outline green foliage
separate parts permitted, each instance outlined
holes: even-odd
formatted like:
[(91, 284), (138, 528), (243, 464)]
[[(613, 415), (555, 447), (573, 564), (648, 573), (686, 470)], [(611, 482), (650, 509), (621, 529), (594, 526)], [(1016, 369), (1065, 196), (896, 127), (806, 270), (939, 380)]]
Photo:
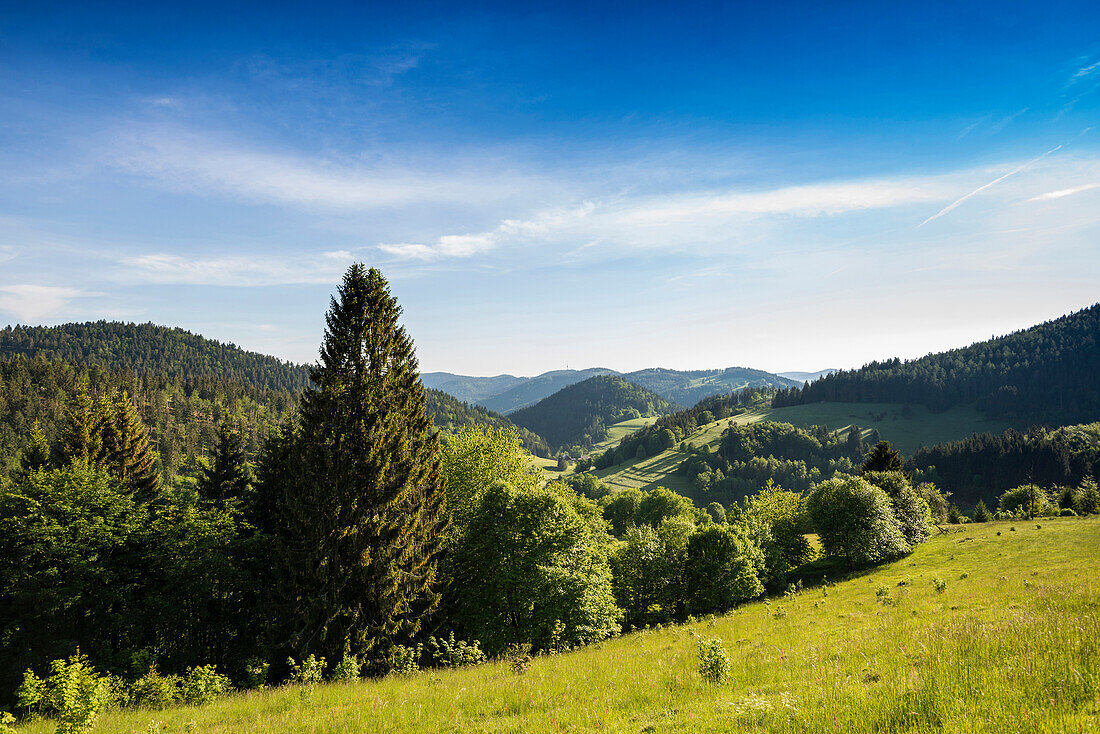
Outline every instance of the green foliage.
[(1100, 351), (1095, 336), (1100, 330), (1100, 303), (1081, 311), (1013, 334), (909, 361), (895, 359), (871, 363), (857, 370), (842, 371), (777, 395), (775, 406), (821, 402), (874, 402), (919, 403), (935, 411), (974, 401), (989, 415), (1009, 417), (1028, 424), (1085, 422), (1100, 418), (1094, 375), (1100, 374)]
[(320, 364), (310, 372), (315, 387), (303, 393), (298, 421), (272, 444), (257, 490), (265, 525), (275, 538), (273, 604), (282, 629), (276, 634), (301, 656), (311, 649), (337, 659), (346, 652), (379, 660), (394, 639), (405, 639), (417, 633), (425, 616), (438, 604), (439, 594), (433, 589), (443, 533), (443, 489), (438, 457), (439, 440), (427, 415), (412, 340), (399, 322), (400, 309), (381, 273), (356, 263), (347, 272), (328, 313)]
[(990, 521), (992, 518), (983, 500), (979, 500), (972, 513), (971, 518), (972, 522), (982, 523)]
[(203, 468), (197, 487), (200, 495), (209, 500), (222, 503), (234, 498), (239, 499), (247, 496), (253, 483), (252, 471), (248, 461), (240, 431), (227, 413), (219, 423), (217, 437), (208, 465)]
[(130, 686), (130, 699), (133, 705), (140, 707), (159, 710), (166, 708), (181, 700), (181, 677), (174, 675), (165, 675), (160, 673), (154, 665)]
[(890, 499), (892, 512), (906, 541), (911, 547), (924, 541), (931, 535), (932, 516), (928, 504), (913, 488), (908, 477), (900, 471), (869, 471), (863, 473), (863, 478), (886, 492)]
[(789, 491), (769, 479), (762, 490), (746, 499), (744, 517), (744, 522), (758, 522), (767, 526), (782, 555), (780, 572), (785, 572), (808, 561), (812, 555), (812, 549), (804, 534), (808, 523), (801, 494)]
[(488, 428), (480, 426), (463, 427), (443, 443), (441, 454), (441, 472), (451, 533), (459, 537), (463, 534), (486, 488), (496, 482), (504, 482), (520, 490), (534, 489), (542, 483), (541, 472), (531, 468), (528, 453), (523, 449), (520, 436), (514, 428)]
[(515, 430), (519, 435), (526, 450), (540, 457), (547, 457), (551, 455), (551, 449), (545, 439), (533, 432), (515, 425), (508, 417), (479, 405), (464, 403), (444, 392), (434, 389), (426, 389), (426, 410), (432, 415), (435, 426), (446, 434), (456, 433), (464, 427), (480, 426), (484, 429)]
[(623, 411), (636, 410), (643, 416), (668, 414), (676, 410), (676, 406), (653, 392), (612, 375), (599, 375), (566, 387), (533, 405), (511, 413), (509, 417), (513, 422), (542, 436), (554, 447), (578, 446), (588, 448), (606, 438), (608, 427), (622, 419)]
[(0, 711), (0, 734), (16, 734), (16, 731), (14, 727), (16, 720), (14, 716), (8, 712), (4, 711)]
[(1042, 488), (1034, 484), (1029, 483), (1009, 490), (1002, 494), (999, 500), (999, 507), (1002, 511), (1014, 514), (1019, 517), (1030, 518), (1057, 514), (1056, 504), (1047, 492)]
[(410, 675), (420, 671), (419, 662), (423, 653), (423, 645), (419, 643), (413, 646), (395, 645), (391, 648), (389, 662), (391, 672), (401, 675)]
[(333, 668), (331, 675), (331, 679), (337, 681), (353, 681), (359, 679), (361, 672), (362, 665), (356, 657), (350, 654), (345, 653), (341, 660)]
[(694, 615), (725, 611), (740, 603), (759, 596), (765, 590), (758, 576), (764, 564), (760, 550), (749, 540), (741, 529), (732, 526), (715, 524), (699, 529), (687, 540), (685, 572), (687, 610)]
[(850, 567), (865, 566), (892, 560), (908, 553), (910, 548), (892, 511), (890, 499), (883, 490), (860, 477), (838, 476), (824, 482), (815, 487), (808, 497), (807, 508), (811, 523), (818, 534), (826, 554), (843, 557)]
[(861, 472), (865, 474), (869, 472), (901, 472), (905, 465), (899, 453), (893, 449), (888, 441), (879, 441), (873, 447), (865, 459), (861, 467)]
[(57, 734), (78, 734), (89, 731), (94, 725), (97, 717), (105, 702), (106, 696), (105, 681), (92, 667), (86, 656), (77, 653), (66, 660), (54, 660), (50, 666), (51, 674), (45, 682), (45, 699), (48, 703), (48, 713), (57, 723)]
[(482, 493), (461, 543), (455, 548), (449, 565), (456, 617), (465, 630), (481, 641), (487, 651), (495, 655), (513, 644), (531, 644), (536, 650), (552, 648), (555, 624), (565, 624), (562, 638), (568, 646), (601, 640), (616, 631), (621, 614), (614, 601), (607, 557), (608, 537), (597, 507), (590, 500), (550, 487), (519, 489), (498, 481)]
[(616, 545), (611, 558), (615, 599), (624, 612), (624, 625), (629, 628), (668, 622), (680, 615), (683, 609), (683, 578), (686, 559), (687, 541), (694, 529), (690, 521), (684, 517), (667, 518), (657, 529), (647, 525), (628, 528), (621, 542)]
[(1095, 480), (1090, 477), (1083, 480), (1076, 493), (1074, 510), (1079, 515), (1089, 515), (1100, 514), (1100, 490)]
[(437, 638), (431, 635), (427, 641), (426, 650), (433, 665), (456, 668), (480, 664), (486, 661), (487, 657), (481, 649), (479, 641), (475, 640), (468, 642), (464, 640), (456, 640), (453, 630), (446, 638)]
[(939, 593), (943, 593), (947, 589), (947, 584), (945, 580), (939, 577), (933, 577), (932, 582), (933, 588)]
[(715, 684), (723, 684), (727, 682), (731, 674), (732, 666), (729, 656), (721, 640), (716, 638), (699, 640), (697, 649), (698, 659), (698, 672), (705, 682)]

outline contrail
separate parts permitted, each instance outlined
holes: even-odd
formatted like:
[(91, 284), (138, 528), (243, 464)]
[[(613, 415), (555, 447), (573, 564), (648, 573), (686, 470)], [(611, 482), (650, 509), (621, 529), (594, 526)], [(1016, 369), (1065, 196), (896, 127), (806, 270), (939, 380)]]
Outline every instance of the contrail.
[(1016, 174), (1060, 149), (1064, 146), (1059, 145), (1032, 160), (1028, 161), (1017, 168), (984, 185), (965, 195), (948, 205), (938, 212), (920, 223), (917, 227), (922, 227), (929, 222), (934, 220), (948, 213), (970, 198), (1004, 180)]

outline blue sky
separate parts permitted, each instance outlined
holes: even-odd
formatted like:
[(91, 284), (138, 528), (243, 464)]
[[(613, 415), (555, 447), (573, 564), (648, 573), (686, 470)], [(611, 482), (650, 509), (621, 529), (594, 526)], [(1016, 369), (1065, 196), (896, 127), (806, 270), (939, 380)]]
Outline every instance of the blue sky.
[(0, 323), (51, 323), (104, 318), (169, 324), (297, 361), (314, 360), (329, 297), (350, 261), (381, 267), (401, 302), (425, 371), (531, 374), (570, 366), (709, 368), (740, 365), (779, 371), (854, 366), (875, 358), (917, 356), (1030, 325), (1100, 301), (1100, 42), (1100, 7), (1095, 3), (592, 3), (547, 5), (454, 3), (209, 5), (0, 3)]

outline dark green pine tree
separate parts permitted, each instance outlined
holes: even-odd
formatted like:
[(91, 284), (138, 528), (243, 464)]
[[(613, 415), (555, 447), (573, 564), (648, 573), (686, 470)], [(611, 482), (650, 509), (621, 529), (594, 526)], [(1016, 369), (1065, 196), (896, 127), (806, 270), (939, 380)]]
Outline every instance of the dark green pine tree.
[(102, 401), (94, 401), (89, 394), (85, 383), (82, 387), (73, 404), (68, 407), (60, 433), (58, 448), (63, 465), (81, 462), (91, 465), (101, 464), (104, 454), (103, 438), (104, 426), (108, 419), (108, 414)]
[(20, 460), (19, 479), (23, 478), (36, 471), (48, 468), (50, 463), (50, 446), (42, 432), (38, 421), (36, 419), (21, 454)]
[(124, 487), (140, 499), (148, 500), (157, 496), (160, 486), (156, 454), (150, 445), (146, 429), (127, 394), (123, 393), (120, 398), (106, 405), (105, 411), (108, 417), (102, 427), (102, 461), (111, 473), (122, 482)]
[(861, 468), (862, 473), (876, 471), (902, 471), (904, 465), (899, 452), (893, 449), (888, 441), (883, 440), (877, 442), (868, 454)]
[(399, 323), (400, 309), (380, 271), (357, 264), (349, 269), (326, 317), (327, 325), (319, 363), (310, 374), (315, 386), (302, 395), (298, 428), (267, 447), (266, 458), (287, 463), (280, 467), (262, 467), (259, 506), (274, 513), (266, 522), (275, 535), (280, 566), (275, 605), (293, 654), (300, 657), (312, 652), (337, 661), (346, 652), (378, 661), (391, 643), (415, 635), (424, 617), (438, 605), (439, 596), (433, 589), (444, 521), (437, 438), (427, 413), (412, 340)]
[(209, 460), (209, 465), (204, 467), (198, 483), (198, 492), (206, 499), (222, 503), (231, 498), (242, 498), (246, 496), (253, 482), (252, 472), (247, 460), (242, 438), (236, 426), (227, 414), (219, 422), (217, 440)]

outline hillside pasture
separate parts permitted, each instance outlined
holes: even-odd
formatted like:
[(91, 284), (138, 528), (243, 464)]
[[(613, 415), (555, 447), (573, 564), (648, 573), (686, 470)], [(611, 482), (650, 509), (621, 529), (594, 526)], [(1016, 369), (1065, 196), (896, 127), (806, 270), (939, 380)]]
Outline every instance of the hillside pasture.
[[(521, 673), (509, 659), (460, 670), (436, 670), (351, 683), (324, 684), (311, 691), (292, 686), (229, 696), (207, 706), (108, 712), (94, 730), (99, 734), (200, 732), (205, 734), (403, 732), (595, 732), (634, 733), (758, 731), (779, 732), (1096, 732), (1100, 726), (1100, 585), (1095, 570), (1100, 562), (1100, 518), (1060, 518), (952, 527), (946, 535), (937, 535), (900, 561), (767, 601), (750, 603), (725, 616), (667, 628), (639, 631), (570, 653), (538, 657)], [(723, 684), (705, 683), (698, 671), (698, 641), (719, 639), (731, 661), (730, 678)], [(18, 727), (22, 734), (47, 734), (56, 725), (42, 721)]]

